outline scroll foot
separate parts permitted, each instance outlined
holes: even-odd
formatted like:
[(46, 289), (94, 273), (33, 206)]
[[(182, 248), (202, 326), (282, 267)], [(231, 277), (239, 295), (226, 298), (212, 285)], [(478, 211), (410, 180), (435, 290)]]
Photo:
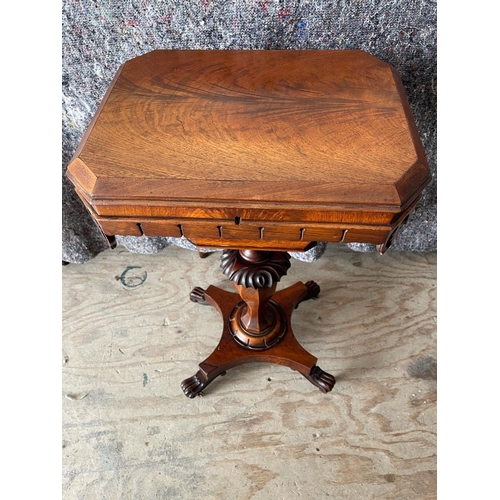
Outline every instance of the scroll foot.
[(200, 287), (196, 287), (191, 291), (190, 296), (190, 300), (193, 302), (203, 305), (210, 305), (205, 296), (205, 290)]
[(200, 371), (199, 370), (196, 374), (191, 377), (186, 379), (181, 383), (181, 387), (185, 395), (190, 398), (194, 398), (195, 396), (199, 395), (202, 390), (208, 385), (209, 381), (205, 379)]
[(308, 288), (308, 292), (304, 300), (308, 300), (312, 298), (317, 298), (320, 292), (320, 288), (318, 284), (311, 280), (305, 283), (306, 287)]
[(317, 298), (320, 292), (320, 288), (318, 284), (312, 280), (305, 283), (306, 288), (307, 286), (307, 291), (304, 297), (296, 303), (295, 309), (297, 309), (299, 304), (304, 301)]
[(324, 393), (330, 392), (333, 388), (336, 381), (334, 376), (329, 374), (325, 372), (319, 367), (315, 365), (311, 370), (310, 375), (304, 375), (312, 384), (316, 386)]
[[(199, 371), (191, 377), (186, 379), (181, 383), (181, 387), (185, 395), (190, 398), (193, 398), (198, 395), (202, 395), (201, 391), (207, 387), (217, 376), (209, 378), (201, 371)], [(227, 373), (224, 371), (217, 375), (223, 376)]]

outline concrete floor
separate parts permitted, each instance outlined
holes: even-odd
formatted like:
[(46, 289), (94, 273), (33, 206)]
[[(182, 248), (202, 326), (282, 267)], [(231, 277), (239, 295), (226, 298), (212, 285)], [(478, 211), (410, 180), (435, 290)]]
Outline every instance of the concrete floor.
[(299, 499), (436, 499), (436, 254), (388, 252), (383, 256), (354, 252), (340, 245), (330, 245), (322, 258), (311, 265), (292, 259), (292, 267), (279, 286), (315, 279), (321, 287), (320, 299), (303, 303), (293, 315), (293, 331), (302, 345), (318, 358), (318, 365), (338, 378), (332, 393), (323, 394), (299, 374), (286, 367), (263, 363), (236, 367), (212, 383), (200, 398), (188, 399), (180, 390), (180, 382), (197, 371), (197, 365), (214, 349), (221, 333), (221, 320), (215, 310), (188, 301), (191, 288), (212, 284), (233, 291), (219, 267), (219, 252), (201, 260), (196, 252), (170, 246), (158, 255), (132, 254), (120, 247), (103, 253), (85, 265), (70, 265), (63, 268), (63, 499), (73, 499)]

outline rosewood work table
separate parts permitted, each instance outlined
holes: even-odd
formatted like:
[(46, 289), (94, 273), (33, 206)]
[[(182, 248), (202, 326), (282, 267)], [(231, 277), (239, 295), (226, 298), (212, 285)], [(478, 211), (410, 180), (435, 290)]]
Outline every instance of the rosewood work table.
[(191, 290), (191, 301), (215, 307), (224, 320), (221, 340), (211, 355), (199, 365), (198, 372), (181, 383), (187, 397), (198, 395), (215, 377), (244, 362), (265, 361), (291, 367), (324, 392), (332, 390), (336, 378), (320, 369), (315, 358), (296, 341), (291, 326), (291, 314), (300, 302), (318, 296), (320, 289), (314, 281), (300, 282), (276, 292), (277, 284), (291, 266), (289, 252), (306, 251), (321, 241), (373, 243), (383, 254), (411, 212), (431, 178), (426, 158), (400, 78), (390, 65), (361, 51), (196, 51), (158, 50), (128, 61), (120, 68), (72, 159), (67, 174), (84, 204), (105, 235), (184, 237), (198, 247), (222, 249), (222, 270), (235, 286), (237, 294), (212, 286)]

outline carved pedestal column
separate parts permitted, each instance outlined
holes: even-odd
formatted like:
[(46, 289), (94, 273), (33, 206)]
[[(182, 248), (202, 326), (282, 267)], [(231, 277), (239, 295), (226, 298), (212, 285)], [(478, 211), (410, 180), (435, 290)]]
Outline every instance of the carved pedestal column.
[(317, 359), (308, 352), (297, 342), (291, 328), (291, 314), (300, 302), (317, 296), (320, 290), (318, 285), (311, 280), (305, 284), (300, 282), (276, 293), (276, 285), (285, 274), (290, 267), (290, 256), (284, 252), (279, 252), (248, 250), (224, 250), (222, 257), (222, 270), (233, 283), (238, 293), (231, 293), (210, 285), (207, 290), (197, 287), (192, 291), (190, 297), (192, 301), (213, 306), (218, 310), (224, 321), (222, 336), (218, 346), (208, 358), (199, 365), (200, 369), (195, 375), (183, 381), (181, 385), (185, 394), (191, 398), (200, 393), (209, 383), (232, 367), (249, 362), (269, 362), (287, 366), (299, 372), (325, 393), (331, 390), (335, 383), (335, 377), (321, 370), (316, 364)]

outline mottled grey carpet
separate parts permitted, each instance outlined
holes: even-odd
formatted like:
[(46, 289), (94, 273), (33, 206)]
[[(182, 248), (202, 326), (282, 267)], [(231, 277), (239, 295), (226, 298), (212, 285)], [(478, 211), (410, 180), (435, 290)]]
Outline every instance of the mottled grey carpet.
[[(298, 49), (361, 49), (393, 65), (401, 75), (429, 162), (434, 180), (426, 189), (408, 224), (401, 230), (391, 248), (396, 250), (431, 251), (437, 248), (436, 191), (436, 89), (437, 85), (436, 2), (427, 0), (337, 1), (316, 0), (302, 1), (201, 0), (197, 1), (64, 0), (62, 13), (63, 115), (63, 173), (119, 66), (127, 60), (155, 49), (226, 49), (230, 50), (271, 49), (293, 50)], [(62, 259), (67, 262), (82, 263), (92, 258), (108, 246), (68, 181), (63, 177)], [(170, 244), (187, 245), (186, 241), (170, 238), (127, 238), (118, 239), (130, 252), (156, 253)], [(308, 255), (293, 254), (297, 259), (313, 260), (321, 256), (322, 246)], [(353, 245), (352, 249), (371, 252), (373, 245)]]

